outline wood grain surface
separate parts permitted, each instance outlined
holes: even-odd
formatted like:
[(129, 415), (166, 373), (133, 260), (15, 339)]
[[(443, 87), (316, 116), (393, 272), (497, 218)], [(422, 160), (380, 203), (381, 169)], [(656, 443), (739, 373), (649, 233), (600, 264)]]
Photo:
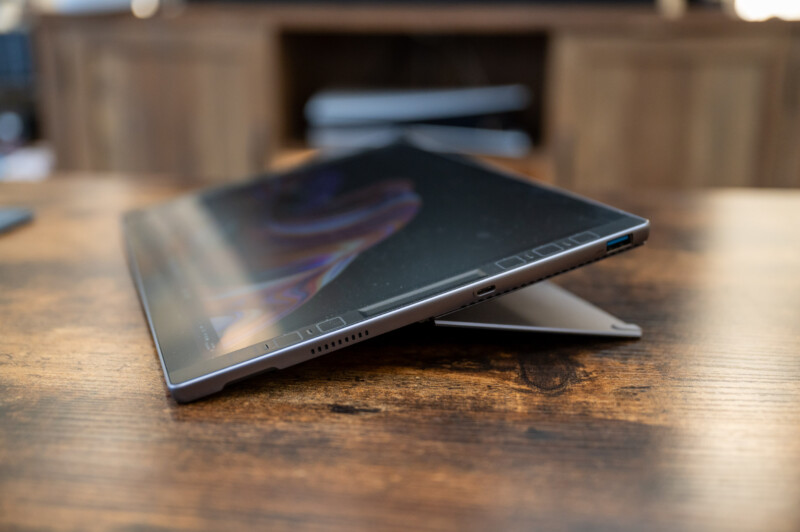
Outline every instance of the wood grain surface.
[(35, 184), (0, 184), (0, 204), (35, 207), (36, 221), (0, 237), (0, 530), (665, 530), (715, 530), (794, 531), (800, 523), (800, 192), (737, 189), (692, 193), (638, 192), (604, 197), (653, 221), (651, 241), (644, 248), (563, 276), (560, 284), (645, 329), (644, 339), (628, 341), (450, 330), (415, 325), (292, 368), (246, 381), (208, 399), (180, 407), (167, 394), (153, 344), (125, 264), (120, 242), (119, 215), (123, 210), (173, 197), (179, 189), (168, 184), (110, 176), (77, 176)]

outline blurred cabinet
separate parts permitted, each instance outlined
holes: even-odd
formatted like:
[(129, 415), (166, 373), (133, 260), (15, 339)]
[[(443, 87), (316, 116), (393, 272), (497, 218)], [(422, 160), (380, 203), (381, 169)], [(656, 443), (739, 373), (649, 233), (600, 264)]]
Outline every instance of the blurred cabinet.
[(795, 22), (742, 23), (708, 11), (691, 12), (675, 22), (661, 17), (651, 8), (606, 8), (517, 5), (361, 5), (355, 6), (268, 4), (225, 6), (209, 4), (142, 21), (129, 16), (45, 17), (39, 26), (40, 87), (46, 135), (53, 141), (61, 169), (173, 173), (194, 179), (219, 180), (241, 177), (263, 169), (276, 149), (302, 147), (304, 131), (303, 104), (315, 91), (332, 86), (366, 88), (524, 83), (532, 88), (533, 105), (523, 118), (523, 126), (539, 145), (530, 160), (513, 163), (516, 168), (555, 168), (547, 178), (574, 188), (635, 185), (694, 186), (733, 185), (798, 186), (800, 182), (800, 38)]
[(791, 60), (792, 37), (788, 35), (750, 36), (647, 35), (607, 36), (561, 35), (554, 40), (550, 138), (560, 180), (580, 189), (599, 183), (699, 186), (720, 185), (800, 185), (800, 171), (791, 161), (800, 144), (796, 130), (791, 137), (793, 147), (782, 142), (797, 118), (797, 101), (800, 96), (792, 78), (798, 74)]
[(265, 109), (268, 69), (268, 34), (259, 26), (226, 27), (222, 25), (184, 25), (157, 21), (83, 22), (70, 24), (68, 20), (60, 19), (41, 34), (40, 45), (42, 67), (41, 84), (46, 130), (55, 147), (59, 167), (64, 170), (90, 170), (177, 174), (191, 179), (220, 180), (240, 177), (263, 169), (267, 157), (269, 123)]

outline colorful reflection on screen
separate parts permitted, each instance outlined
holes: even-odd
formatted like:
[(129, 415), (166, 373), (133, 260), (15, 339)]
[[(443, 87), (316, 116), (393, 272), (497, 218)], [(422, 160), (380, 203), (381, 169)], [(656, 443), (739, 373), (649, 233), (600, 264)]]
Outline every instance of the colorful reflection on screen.
[[(224, 282), (199, 285), (206, 313), (219, 338), (218, 346), (226, 351), (241, 348), (268, 337), (270, 328), (306, 302), (323, 287), (337, 277), (359, 254), (381, 242), (408, 224), (420, 210), (421, 200), (415, 192), (411, 181), (403, 179), (386, 179), (347, 192), (337, 190), (335, 176), (328, 175), (326, 179), (313, 179), (300, 184), (319, 188), (303, 195), (303, 201), (294, 205), (285, 186), (299, 186), (297, 182), (282, 183), (284, 190), (265, 190), (273, 199), (261, 198), (263, 208), (257, 223), (226, 230), (243, 231), (234, 238), (239, 248), (247, 247), (247, 282), (233, 285)], [(201, 263), (205, 279), (232, 279), (220, 261), (211, 257)], [(252, 210), (260, 195), (254, 195), (245, 210)], [(283, 204), (273, 198), (285, 199)]]

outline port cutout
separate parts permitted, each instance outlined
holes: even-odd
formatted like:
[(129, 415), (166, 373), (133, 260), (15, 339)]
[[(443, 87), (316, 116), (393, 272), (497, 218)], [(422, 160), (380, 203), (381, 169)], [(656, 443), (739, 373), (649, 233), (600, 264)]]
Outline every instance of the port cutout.
[(492, 293), (496, 290), (496, 286), (494, 285), (489, 285), (489, 286), (479, 289), (474, 293), (478, 297), (483, 297)]
[(611, 251), (629, 244), (632, 243), (632, 235), (628, 234), (611, 240), (607, 242), (606, 247), (606, 251)]

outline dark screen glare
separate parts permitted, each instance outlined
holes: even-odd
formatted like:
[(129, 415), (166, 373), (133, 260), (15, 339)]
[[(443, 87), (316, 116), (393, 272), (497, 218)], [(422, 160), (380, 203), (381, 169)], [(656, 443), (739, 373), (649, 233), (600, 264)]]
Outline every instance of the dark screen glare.
[(128, 240), (140, 274), (155, 333), (169, 370), (181, 368), (296, 331), (396, 298), (511, 255), (616, 220), (623, 214), (546, 188), (499, 175), (456, 158), (436, 155), (405, 145), (396, 145), (322, 163), (279, 176), (266, 176), (244, 184), (220, 188), (127, 216)]

